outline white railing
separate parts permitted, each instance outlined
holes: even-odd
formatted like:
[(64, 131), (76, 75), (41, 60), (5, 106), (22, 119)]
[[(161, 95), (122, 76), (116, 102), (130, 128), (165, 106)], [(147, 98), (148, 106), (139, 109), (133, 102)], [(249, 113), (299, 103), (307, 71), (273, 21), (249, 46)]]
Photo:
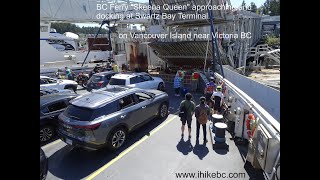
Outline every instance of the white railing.
[[(235, 136), (241, 138), (248, 139), (247, 133), (243, 133), (244, 132), (246, 132), (246, 127), (244, 121), (241, 121), (239, 117), (242, 115), (243, 119), (245, 116), (245, 110), (253, 114), (256, 118), (258, 122), (257, 127), (263, 127), (267, 130), (265, 131), (271, 136), (267, 138), (266, 144), (264, 144), (265, 149), (261, 147), (261, 142), (265, 140), (264, 137), (256, 135), (256, 131), (253, 140), (254, 153), (250, 153), (255, 157), (256, 161), (254, 160), (248, 161), (253, 164), (258, 161), (260, 168), (263, 169), (264, 173), (269, 180), (273, 180), (279, 163), (280, 155), (280, 123), (275, 119), (263, 108), (255, 101), (244, 92), (228, 80), (224, 78), (219, 74), (214, 73), (218, 80), (223, 81), (227, 88), (226, 95), (227, 102), (229, 103), (229, 99), (235, 99), (232, 104), (230, 108), (235, 110), (239, 110), (239, 116), (235, 116), (239, 119), (235, 120)], [(237, 129), (241, 129), (242, 133), (236, 133)], [(267, 98), (272, 98), (271, 96)], [(241, 122), (239, 123), (238, 120)]]

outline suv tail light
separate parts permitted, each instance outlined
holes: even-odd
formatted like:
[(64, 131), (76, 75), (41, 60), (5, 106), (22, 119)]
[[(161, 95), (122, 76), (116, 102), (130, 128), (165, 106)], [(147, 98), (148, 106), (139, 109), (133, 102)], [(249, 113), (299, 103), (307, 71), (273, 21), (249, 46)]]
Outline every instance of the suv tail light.
[(98, 124), (86, 125), (85, 126), (79, 125), (71, 125), (75, 128), (82, 129), (92, 130), (95, 130), (99, 128), (101, 124), (102, 123), (96, 123)]
[(104, 82), (105, 81), (100, 81), (96, 84), (99, 86), (102, 86)]

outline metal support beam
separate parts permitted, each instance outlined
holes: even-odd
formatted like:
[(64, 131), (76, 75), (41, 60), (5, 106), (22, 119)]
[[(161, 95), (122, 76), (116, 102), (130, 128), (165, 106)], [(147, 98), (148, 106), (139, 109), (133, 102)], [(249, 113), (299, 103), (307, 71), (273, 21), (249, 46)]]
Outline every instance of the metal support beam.
[[(93, 41), (92, 46), (95, 42), (97, 37), (100, 32), (101, 29), (103, 25), (107, 23), (108, 24), (111, 22), (109, 21), (104, 19), (101, 23), (101, 25), (98, 30)], [(85, 60), (84, 58), (82, 65), (81, 66), (82, 68), (90, 52), (90, 48), (91, 49), (89, 46), (88, 51), (86, 55)], [(110, 34), (110, 28), (109, 31), (109, 43), (111, 43)]]
[[(218, 59), (220, 63), (221, 74), (223, 78), (224, 76), (224, 71), (223, 73), (222, 63), (220, 55), (220, 53), (217, 42), (216, 38), (213, 36), (215, 33), (215, 31), (213, 21), (213, 15), (212, 10), (208, 10), (208, 15), (209, 13), (211, 31), (212, 41), (211, 40), (212, 44), (212, 51), (213, 57), (215, 57), (214, 48), (214, 44), (216, 44), (215, 45), (217, 52)], [(215, 63), (213, 60), (213, 72), (215, 72)], [(213, 5), (212, 0), (211, 1), (211, 5)], [(213, 43), (213, 39), (215, 42), (215, 43)]]
[[(149, 0), (149, 6), (151, 7), (152, 5), (152, 0)], [(149, 13), (150, 17), (152, 13), (152, 7), (151, 9), (150, 7)]]

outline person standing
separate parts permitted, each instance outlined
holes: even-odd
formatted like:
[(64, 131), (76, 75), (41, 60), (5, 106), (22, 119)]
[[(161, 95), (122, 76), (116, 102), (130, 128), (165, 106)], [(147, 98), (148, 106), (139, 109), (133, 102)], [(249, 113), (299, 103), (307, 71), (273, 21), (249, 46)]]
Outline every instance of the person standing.
[(182, 87), (180, 88), (184, 87), (184, 79), (185, 73), (182, 68), (181, 66), (180, 68), (177, 72), (178, 76), (180, 77), (181, 83), (180, 87)]
[(112, 68), (114, 72), (119, 72), (119, 70), (117, 64), (114, 63)]
[(180, 91), (181, 83), (181, 79), (178, 75), (177, 73), (174, 79), (174, 82), (175, 96), (180, 96)]
[(210, 77), (210, 82), (207, 83), (204, 91), (205, 96), (207, 103), (211, 109), (212, 107), (212, 105), (213, 101), (211, 101), (211, 97), (213, 93), (215, 90), (216, 86), (215, 82), (215, 78), (214, 77)]
[(222, 91), (221, 91), (225, 97), (226, 95), (226, 93), (227, 87), (225, 83), (226, 82), (221, 81), (220, 80), (218, 84), (220, 84), (218, 85), (222, 87)]
[(179, 108), (181, 113), (181, 111), (185, 112), (185, 116), (183, 117), (181, 117), (182, 126), (181, 127), (181, 138), (185, 137), (184, 136), (184, 131), (186, 122), (188, 126), (188, 131), (189, 135), (188, 137), (190, 141), (191, 137), (191, 126), (192, 118), (195, 108), (195, 104), (192, 100), (192, 95), (189, 93), (188, 92), (185, 96), (185, 100), (184, 100), (180, 103), (180, 107)]
[(217, 86), (217, 91), (213, 93), (211, 99), (214, 103), (214, 114), (221, 113), (221, 108), (224, 102), (224, 96), (222, 92), (220, 91), (222, 91), (222, 87), (221, 86)]
[(64, 72), (60, 69), (58, 69), (55, 74), (56, 78), (58, 79), (62, 79), (62, 77), (60, 73), (60, 72)]
[(199, 78), (200, 75), (199, 72), (193, 72), (191, 78), (191, 91), (196, 92), (197, 88), (198, 88)]
[(74, 80), (73, 75), (71, 69), (70, 69), (67, 67), (65, 67), (65, 72), (68, 79), (69, 80)]
[(208, 120), (208, 116), (210, 115), (210, 109), (208, 105), (206, 104), (205, 103), (206, 99), (203, 95), (201, 98), (200, 96), (200, 104), (196, 106), (195, 111), (195, 116), (197, 120), (196, 139), (197, 144), (199, 141), (199, 133), (200, 125), (202, 125), (203, 131), (203, 132), (204, 140), (203, 138), (204, 144), (208, 142), (206, 136), (206, 124)]

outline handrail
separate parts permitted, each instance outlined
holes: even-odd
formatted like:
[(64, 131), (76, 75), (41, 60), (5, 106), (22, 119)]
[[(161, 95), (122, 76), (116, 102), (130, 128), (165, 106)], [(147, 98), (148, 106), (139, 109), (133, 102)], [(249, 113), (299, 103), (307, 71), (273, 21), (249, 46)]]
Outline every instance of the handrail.
[(280, 123), (274, 118), (256, 102), (250, 97), (240, 89), (234, 85), (229, 81), (221, 76), (220, 74), (216, 73), (215, 74), (216, 78), (217, 77), (224, 82), (225, 82), (226, 85), (235, 91), (235, 93), (247, 103), (252, 111), (256, 114), (258, 115), (261, 121), (272, 135), (277, 139), (280, 141)]

